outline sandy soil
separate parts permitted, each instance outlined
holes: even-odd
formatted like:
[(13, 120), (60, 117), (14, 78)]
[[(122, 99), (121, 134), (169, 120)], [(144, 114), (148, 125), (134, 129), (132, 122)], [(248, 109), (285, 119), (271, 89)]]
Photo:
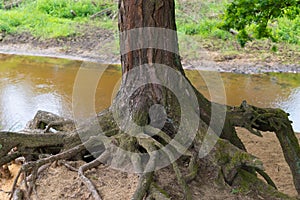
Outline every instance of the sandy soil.
[[(51, 165), (48, 169), (41, 173), (37, 182), (37, 195), (33, 195), (33, 199), (48, 200), (68, 199), (89, 200), (93, 200), (91, 194), (79, 179), (77, 172), (72, 171), (62, 165), (58, 166)], [(99, 191), (103, 199), (116, 200), (125, 199), (129, 199), (133, 193), (137, 185), (138, 177), (133, 174), (128, 174), (108, 168), (102, 165), (97, 168), (91, 170), (85, 173), (95, 184)], [(13, 183), (13, 178), (8, 180), (0, 179), (0, 188), (4, 191), (10, 191)], [(16, 165), (12, 165), (10, 168), (13, 175), (15, 177), (20, 167), (21, 166)], [(75, 167), (78, 167), (84, 163), (80, 161), (68, 163)], [(0, 199), (3, 200), (9, 199), (7, 194), (0, 192)]]

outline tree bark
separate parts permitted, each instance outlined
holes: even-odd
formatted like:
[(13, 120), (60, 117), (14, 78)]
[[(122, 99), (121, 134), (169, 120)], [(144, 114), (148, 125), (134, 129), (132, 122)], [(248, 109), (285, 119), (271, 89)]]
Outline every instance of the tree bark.
[[(125, 130), (126, 124), (131, 124), (125, 119), (132, 119), (134, 123), (143, 126), (150, 124), (158, 129), (163, 123), (163, 130), (171, 135), (178, 128), (180, 112), (180, 106), (175, 94), (168, 86), (174, 84), (174, 77), (167, 76), (170, 70), (175, 71), (185, 80), (183, 81), (177, 80), (177, 87), (184, 93), (180, 95), (189, 95), (183, 82), (187, 81), (180, 60), (176, 30), (175, 17), (175, 8), (174, 1), (170, 0), (147, 1), (145, 0), (119, 0), (119, 22), (120, 38), (122, 75), (122, 82), (120, 90), (113, 104), (116, 106), (114, 110), (119, 111), (126, 109), (131, 109), (128, 113), (117, 113), (119, 119), (122, 119)], [(154, 111), (151, 117), (151, 108)], [(133, 90), (133, 86), (138, 86), (134, 89)], [(165, 113), (160, 112), (164, 109)], [(174, 122), (171, 125), (170, 121)]]

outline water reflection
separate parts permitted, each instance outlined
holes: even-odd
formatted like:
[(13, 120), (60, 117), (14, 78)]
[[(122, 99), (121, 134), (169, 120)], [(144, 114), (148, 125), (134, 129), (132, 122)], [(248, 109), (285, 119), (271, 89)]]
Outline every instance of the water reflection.
[(290, 113), (290, 120), (293, 121), (293, 126), (295, 130), (299, 132), (300, 130), (300, 87), (293, 90), (290, 95), (287, 99), (281, 99), (281, 101), (278, 101), (276, 104), (277, 107), (280, 107), (289, 113)]
[[(18, 130), (24, 127), (27, 122), (32, 119), (37, 110), (45, 110), (70, 118), (72, 117), (72, 96), (74, 81), (79, 68), (83, 63), (80, 61), (40, 57), (3, 55), (0, 54), (0, 129), (5, 130)], [(278, 107), (282, 108), (291, 114), (291, 120), (294, 121), (294, 128), (300, 132), (300, 112), (296, 112), (300, 110), (300, 74), (274, 74), (252, 75), (246, 75), (226, 73), (221, 74), (226, 90), (226, 102), (230, 105), (239, 105), (245, 99), (250, 103), (262, 107)], [(110, 66), (105, 72), (101, 78), (98, 85), (95, 97), (95, 105), (97, 111), (101, 111), (110, 105), (115, 87), (121, 75), (117, 66)], [(200, 75), (197, 71), (186, 71), (187, 75), (198, 90), (200, 90), (205, 96), (209, 98), (209, 91)], [(87, 71), (107, 66), (95, 63), (88, 63)], [(214, 72), (205, 72), (206, 79), (215, 77)], [(82, 94), (89, 88), (82, 88)], [(224, 101), (222, 97), (220, 97), (220, 101)]]
[(46, 110), (50, 111), (54, 113), (62, 114), (63, 110), (67, 111), (70, 109), (64, 109), (61, 104), (62, 98), (58, 93), (57, 95), (54, 91), (52, 92), (40, 93), (35, 91), (30, 82), (24, 81), (19, 82), (21, 83), (7, 85), (3, 88), (0, 95), (6, 98), (1, 98), (1, 104), (2, 112), (5, 117), (2, 117), (2, 122), (1, 126), (5, 129), (20, 129), (25, 126), (28, 119), (32, 119), (34, 115), (33, 111), (42, 110)]

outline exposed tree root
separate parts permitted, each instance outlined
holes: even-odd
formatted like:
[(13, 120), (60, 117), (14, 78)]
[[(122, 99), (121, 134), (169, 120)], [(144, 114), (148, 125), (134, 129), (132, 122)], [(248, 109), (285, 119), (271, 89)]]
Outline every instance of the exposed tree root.
[(16, 177), (15, 178), (12, 186), (11, 193), (10, 191), (11, 197), (9, 198), (12, 198), (15, 193), (15, 192), (18, 188), (17, 187), (17, 183), (21, 175), (22, 171), (22, 169), (19, 169), (19, 170)]
[(14, 191), (12, 198), (14, 200), (23, 200), (25, 197), (24, 191), (18, 188)]
[[(58, 160), (67, 159), (71, 158), (85, 149), (84, 145), (83, 144), (75, 147), (59, 154), (51, 156), (32, 162), (28, 162), (24, 164), (23, 164), (16, 177), (15, 178), (12, 189), (11, 194), (12, 195), (14, 194), (17, 188), (17, 183), (22, 173), (24, 174), (24, 182), (26, 190), (27, 196), (30, 196), (32, 192), (36, 190), (36, 187), (35, 182), (38, 176), (38, 174), (46, 168), (50, 166), (49, 163), (51, 163)], [(28, 177), (27, 174), (32, 174)], [(29, 180), (30, 184), (28, 186), (28, 182)]]
[(197, 177), (199, 169), (199, 165), (197, 161), (197, 155), (193, 155), (190, 160), (188, 167), (189, 171), (189, 175), (188, 173), (185, 177), (186, 183), (190, 183), (192, 181)]
[(236, 108), (237, 107), (232, 108), (228, 113), (231, 122), (234, 126), (243, 127), (247, 129), (252, 133), (261, 137), (261, 133), (258, 131), (270, 131), (275, 133), (279, 141), (286, 161), (289, 166), (293, 176), (294, 184), (299, 195), (300, 193), (300, 149), (299, 144), (291, 125), (291, 122), (288, 118), (288, 114), (283, 111), (284, 110), (279, 109), (265, 108), (267, 109), (259, 108), (254, 106), (248, 105), (244, 100), (240, 107)]
[[(139, 146), (146, 150), (149, 155), (149, 158), (145, 167), (141, 162), (141, 158), (135, 157), (131, 161), (136, 171), (142, 174), (132, 200), (150, 199), (151, 198), (165, 200), (170, 198), (165, 191), (158, 187), (153, 179), (156, 163), (159, 156), (155, 151), (159, 149), (163, 149), (164, 145), (173, 142), (170, 148), (165, 148), (163, 152), (170, 161), (175, 160), (174, 156), (180, 152), (185, 156), (189, 157), (188, 174), (183, 175), (177, 162), (172, 162), (172, 166), (176, 175), (178, 183), (181, 186), (185, 199), (190, 200), (192, 197), (188, 184), (197, 178), (199, 169), (199, 161), (197, 152), (202, 141), (196, 141), (195, 150), (187, 149), (178, 142), (174, 140), (166, 133), (160, 130), (147, 126), (143, 133), (135, 137), (127, 135), (121, 132), (113, 125), (110, 127), (105, 127), (106, 144), (103, 143), (103, 135), (91, 135), (84, 143), (80, 142), (79, 137), (76, 132), (62, 132), (55, 134), (36, 131), (36, 133), (18, 133), (4, 132), (0, 133), (0, 142), (1, 146), (0, 155), (0, 165), (5, 164), (27, 153), (27, 149), (45, 148), (58, 146), (63, 152), (33, 161), (24, 163), (20, 171), (14, 181), (14, 185), (10, 194), (13, 195), (19, 190), (17, 183), (22, 173), (30, 176), (25, 176), (24, 181), (26, 192), (24, 195), (29, 196), (35, 189), (35, 182), (41, 169), (46, 168), (52, 163), (56, 161), (65, 160), (78, 156), (81, 152), (86, 151), (86, 146), (92, 147), (100, 144), (105, 146), (105, 150), (94, 160), (84, 165), (77, 169), (64, 162), (64, 165), (71, 170), (78, 172), (78, 175), (88, 188), (95, 199), (102, 199), (92, 181), (84, 175), (85, 171), (95, 167), (109, 160), (114, 151), (115, 146), (130, 152), (139, 152)], [(248, 105), (244, 102), (239, 108), (233, 108), (229, 107), (228, 116), (233, 126), (240, 126), (246, 128), (256, 135), (260, 135), (258, 130), (267, 131), (274, 131), (279, 139), (287, 161), (293, 162), (290, 166), (293, 173), (296, 189), (299, 182), (298, 175), (294, 173), (299, 171), (298, 145), (292, 130), (286, 114), (283, 111), (275, 109), (261, 109)], [(240, 171), (245, 169), (251, 173), (256, 171), (264, 177), (268, 184), (276, 188), (275, 184), (271, 179), (263, 170), (262, 163), (255, 157), (234, 146), (226, 140), (218, 139), (212, 154), (205, 159), (217, 162), (221, 169), (222, 175), (228, 184), (233, 184)], [(35, 119), (35, 124), (38, 125), (44, 124), (39, 129), (49, 131), (50, 127), (62, 130), (64, 123), (52, 122)], [(111, 122), (112, 115), (107, 111), (99, 115), (99, 122), (105, 124), (105, 120)], [(9, 154), (8, 153), (13, 147), (19, 147), (16, 152)], [(201, 136), (196, 136), (196, 138), (204, 138)], [(198, 134), (202, 134), (200, 130)], [(157, 137), (150, 137), (153, 135)]]
[(260, 169), (256, 169), (256, 170), (267, 182), (267, 183), (276, 189), (277, 189), (277, 188), (274, 182), (273, 181), (266, 172)]
[(149, 173), (142, 174), (142, 175), (139, 180), (138, 185), (133, 195), (132, 200), (142, 200), (146, 195), (153, 180), (153, 178), (154, 172), (147, 172)]
[(171, 199), (167, 193), (167, 192), (162, 189), (156, 184), (153, 182), (150, 187), (149, 190), (149, 194), (146, 199), (147, 200), (153, 200), (151, 199), (160, 200), (171, 200)]
[(78, 172), (78, 169), (72, 166), (66, 162), (64, 161), (60, 161), (60, 163), (66, 167), (68, 169), (75, 172)]
[(85, 176), (84, 173), (84, 172), (97, 166), (101, 164), (101, 162), (97, 159), (93, 161), (84, 165), (79, 168), (78, 173), (79, 176), (86, 186), (89, 189), (93, 196), (95, 200), (102, 200), (102, 199), (99, 194), (95, 186), (90, 179)]
[(188, 186), (176, 162), (175, 162), (173, 163), (172, 164), (173, 168), (177, 178), (178, 182), (180, 185), (184, 193), (184, 199), (187, 200), (192, 200), (192, 195)]

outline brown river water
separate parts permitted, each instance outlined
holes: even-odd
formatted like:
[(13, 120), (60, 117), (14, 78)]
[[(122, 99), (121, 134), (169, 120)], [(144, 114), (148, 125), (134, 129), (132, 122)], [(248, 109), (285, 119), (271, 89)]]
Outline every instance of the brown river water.
[[(80, 100), (76, 100), (76, 105), (79, 104), (80, 111), (85, 116), (87, 112), (92, 112), (86, 108), (86, 104), (95, 104), (91, 107), (97, 112), (101, 111), (110, 105), (114, 95), (118, 88), (121, 75), (119, 66), (115, 65), (108, 65), (83, 61), (79, 61), (44, 57), (22, 56), (0, 54), (0, 130), (19, 130), (25, 127), (26, 123), (33, 118), (35, 113), (39, 110), (43, 110), (52, 112), (68, 118), (73, 118), (74, 104), (74, 93), (80, 94)], [(208, 98), (218, 102), (239, 106), (243, 100), (247, 100), (248, 103), (262, 107), (279, 107), (290, 113), (290, 118), (293, 122), (295, 131), (300, 132), (300, 74), (275, 73), (251, 75), (241, 74), (210, 72), (193, 70), (186, 70), (187, 75), (196, 88), (204, 94)], [(95, 85), (94, 92), (88, 92)]]

